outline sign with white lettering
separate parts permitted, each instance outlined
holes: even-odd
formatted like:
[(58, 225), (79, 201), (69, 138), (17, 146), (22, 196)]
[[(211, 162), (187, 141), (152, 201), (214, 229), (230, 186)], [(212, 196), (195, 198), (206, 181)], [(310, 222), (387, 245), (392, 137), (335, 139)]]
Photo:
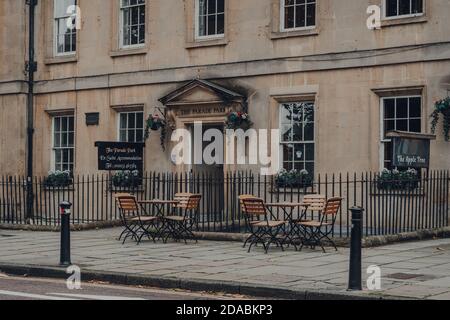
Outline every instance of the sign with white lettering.
[(420, 139), (412, 139), (396, 137), (393, 140), (393, 163), (392, 163), (394, 167), (415, 168), (429, 168), (430, 160), (430, 140)]
[(95, 146), (98, 148), (98, 170), (111, 171), (136, 171), (143, 172), (143, 160), (145, 143), (134, 143), (112, 142), (96, 142)]

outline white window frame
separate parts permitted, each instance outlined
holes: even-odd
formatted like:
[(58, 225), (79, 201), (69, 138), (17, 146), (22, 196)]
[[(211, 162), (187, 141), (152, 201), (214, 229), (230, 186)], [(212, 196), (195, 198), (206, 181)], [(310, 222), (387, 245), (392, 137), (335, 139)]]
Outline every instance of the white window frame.
[[(144, 139), (145, 129), (145, 122), (144, 111), (120, 111), (122, 112), (118, 112), (117, 123), (117, 141), (122, 142), (128, 142), (129, 140), (128, 131), (130, 130), (128, 126), (128, 115), (130, 114), (134, 114), (136, 115), (140, 113), (143, 115), (143, 124), (142, 128), (143, 132), (143, 140), (140, 142), (143, 142), (145, 138)], [(121, 117), (123, 114), (127, 114), (127, 118), (126, 131), (127, 138), (126, 141), (121, 141), (121, 130), (122, 132), (121, 125)], [(135, 128), (132, 129), (135, 131), (135, 138), (136, 136), (136, 132), (138, 129), (136, 126), (137, 122), (136, 121)], [(139, 140), (134, 142), (139, 143)]]
[[(315, 6), (316, 10), (314, 11), (316, 12), (315, 23), (313, 26), (298, 27), (292, 28), (286, 28), (285, 13), (285, 0), (280, 0), (280, 31), (283, 32), (299, 31), (304, 30), (311, 30), (316, 28), (317, 26), (317, 2), (320, 0), (314, 0), (315, 2)], [(296, 14), (296, 10), (294, 10), (294, 18)], [(307, 5), (305, 4), (305, 5), (307, 9)], [(295, 22), (295, 17), (294, 20)]]
[[(147, 40), (147, 23), (148, 19), (147, 10), (147, 0), (145, 0), (145, 4), (140, 4), (132, 5), (124, 7), (123, 4), (123, 0), (118, 0), (119, 2), (119, 48), (122, 49), (130, 49), (141, 48), (145, 47)], [(140, 44), (136, 44), (126, 45), (124, 43), (124, 14), (123, 12), (125, 8), (139, 7), (137, 6), (139, 6), (144, 6), (145, 15), (144, 34), (144, 39), (145, 39), (144, 43)]]
[[(384, 101), (388, 99), (417, 98), (421, 98), (421, 118), (420, 116), (421, 124), (421, 131), (424, 132), (424, 100), (423, 95), (417, 95), (398, 95), (382, 97), (380, 99), (380, 140), (379, 153), (380, 171), (385, 168), (385, 143), (392, 142), (392, 139), (387, 139), (384, 137), (385, 125), (385, 120)], [(409, 99), (408, 102), (408, 119), (410, 119), (409, 114)]]
[[(57, 11), (57, 5), (56, 7), (55, 2), (59, 0), (52, 0), (53, 2), (53, 40), (54, 44), (53, 46), (54, 56), (59, 56), (57, 57), (66, 56), (72, 56), (76, 54), (78, 47), (77, 41), (78, 37), (78, 30), (75, 30), (75, 51), (61, 52), (58, 51), (59, 40), (59, 36), (60, 36), (58, 28), (59, 28), (59, 20), (65, 19), (66, 20), (71, 17), (73, 15), (66, 12), (66, 14), (62, 16), (57, 16), (56, 9)], [(74, 5), (76, 6), (79, 0), (74, 0)]]
[[(399, 15), (393, 16), (387, 16), (387, 7), (388, 9), (387, 2), (389, 0), (383, 0), (383, 8), (382, 12), (383, 16), (383, 20), (391, 20), (407, 18), (421, 17), (425, 15), (426, 3), (427, 0), (423, 0), (422, 9), (422, 13), (410, 14)], [(399, 12), (399, 0), (395, 0), (397, 1), (397, 12)]]
[[(200, 16), (200, 5), (199, 0), (195, 0), (195, 13), (194, 17), (195, 21), (195, 40), (201, 41), (208, 40), (222, 39), (225, 37), (226, 29), (227, 9), (226, 11), (227, 5), (226, 0), (222, 0), (224, 1), (224, 33), (221, 34), (209, 35), (202, 36), (199, 34), (200, 30), (199, 22)], [(216, 20), (216, 28), (217, 26), (217, 18)], [(217, 17), (217, 12), (216, 15)]]
[[(284, 157), (283, 146), (289, 143), (283, 141), (282, 132), (282, 111), (283, 105), (288, 104), (299, 103), (313, 104), (314, 116), (313, 140), (304, 140), (297, 142), (293, 142), (293, 144), (314, 144), (314, 161), (308, 160), (300, 161), (305, 163), (310, 162), (314, 162), (314, 175), (317, 169), (316, 165), (317, 163), (317, 150), (316, 137), (317, 125), (316, 102), (313, 100), (309, 100), (307, 101), (299, 101), (283, 102), (278, 104), (279, 120), (280, 135), (279, 136), (279, 170), (284, 169)], [(308, 173), (311, 174), (311, 172)]]
[[(71, 172), (73, 175), (73, 172), (75, 168), (75, 159), (76, 131), (75, 116), (73, 115), (56, 115), (51, 118), (52, 123), (51, 130), (51, 143), (52, 147), (51, 162), (51, 167), (53, 171), (60, 170), (55, 167), (57, 166), (56, 159), (56, 151), (62, 150), (64, 149), (73, 150), (73, 157), (72, 161), (69, 161), (68, 164), (72, 163), (72, 168), (73, 168)], [(66, 133), (69, 134), (69, 133), (73, 133), (74, 137), (73, 146), (69, 147), (60, 147), (62, 146), (56, 147), (55, 144), (55, 123), (56, 119), (60, 119), (62, 118), (73, 118), (73, 131), (68, 130)], [(59, 132), (62, 133), (62, 131)]]

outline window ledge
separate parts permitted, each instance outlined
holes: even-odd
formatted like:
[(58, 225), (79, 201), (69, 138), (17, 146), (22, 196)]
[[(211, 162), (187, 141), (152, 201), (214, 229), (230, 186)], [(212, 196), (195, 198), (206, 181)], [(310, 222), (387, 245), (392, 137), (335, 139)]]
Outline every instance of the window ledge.
[(287, 31), (271, 32), (270, 37), (273, 40), (289, 38), (294, 37), (298, 37), (315, 36), (319, 35), (319, 32), (317, 28), (312, 29), (299, 30), (291, 31)]
[(44, 60), (44, 64), (48, 65), (57, 64), (74, 63), (78, 62), (78, 57), (75, 55), (72, 55), (68, 56), (56, 56), (52, 58), (48, 58)]
[(428, 17), (425, 15), (421, 15), (417, 16), (398, 17), (394, 18), (386, 18), (381, 21), (381, 26), (382, 28), (386, 27), (404, 25), (421, 23), (425, 23), (428, 21)]
[(188, 49), (192, 49), (204, 47), (221, 46), (225, 46), (230, 42), (225, 38), (221, 38), (217, 39), (199, 40), (198, 40), (191, 42), (187, 42), (185, 48)]
[(146, 55), (148, 52), (148, 48), (146, 47), (140, 47), (138, 48), (127, 48), (116, 50), (110, 52), (110, 56), (114, 58), (117, 57), (129, 56), (134, 55)]

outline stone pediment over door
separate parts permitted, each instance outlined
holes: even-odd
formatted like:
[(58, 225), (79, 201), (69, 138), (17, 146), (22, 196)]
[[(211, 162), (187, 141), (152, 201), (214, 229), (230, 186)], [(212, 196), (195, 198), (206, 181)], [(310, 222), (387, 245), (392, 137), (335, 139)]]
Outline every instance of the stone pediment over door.
[(202, 120), (208, 122), (215, 122), (217, 123), (224, 122), (227, 114), (232, 111), (242, 111), (245, 98), (240, 94), (209, 81), (196, 79), (191, 81), (183, 86), (171, 92), (159, 100), (166, 108), (168, 120), (174, 124), (180, 121), (187, 122), (191, 120)]

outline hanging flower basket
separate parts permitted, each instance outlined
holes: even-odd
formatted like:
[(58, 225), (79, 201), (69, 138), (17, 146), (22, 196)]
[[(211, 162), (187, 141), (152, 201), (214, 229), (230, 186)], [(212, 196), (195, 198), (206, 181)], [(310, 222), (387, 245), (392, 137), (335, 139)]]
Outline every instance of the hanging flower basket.
[(156, 114), (151, 114), (146, 121), (145, 134), (145, 139), (147, 140), (150, 136), (150, 132), (152, 131), (156, 131), (161, 130), (160, 136), (161, 146), (163, 150), (164, 151), (165, 151), (166, 129), (166, 122), (164, 118)]
[(441, 116), (442, 114), (443, 120), (443, 129), (444, 137), (446, 141), (450, 141), (450, 97), (448, 97), (441, 100), (435, 102), (435, 109), (432, 114), (431, 116), (432, 120), (432, 132), (435, 133), (438, 124)]
[(239, 129), (248, 130), (253, 124), (248, 114), (244, 112), (231, 112), (227, 117), (226, 128), (229, 129), (235, 130)]

